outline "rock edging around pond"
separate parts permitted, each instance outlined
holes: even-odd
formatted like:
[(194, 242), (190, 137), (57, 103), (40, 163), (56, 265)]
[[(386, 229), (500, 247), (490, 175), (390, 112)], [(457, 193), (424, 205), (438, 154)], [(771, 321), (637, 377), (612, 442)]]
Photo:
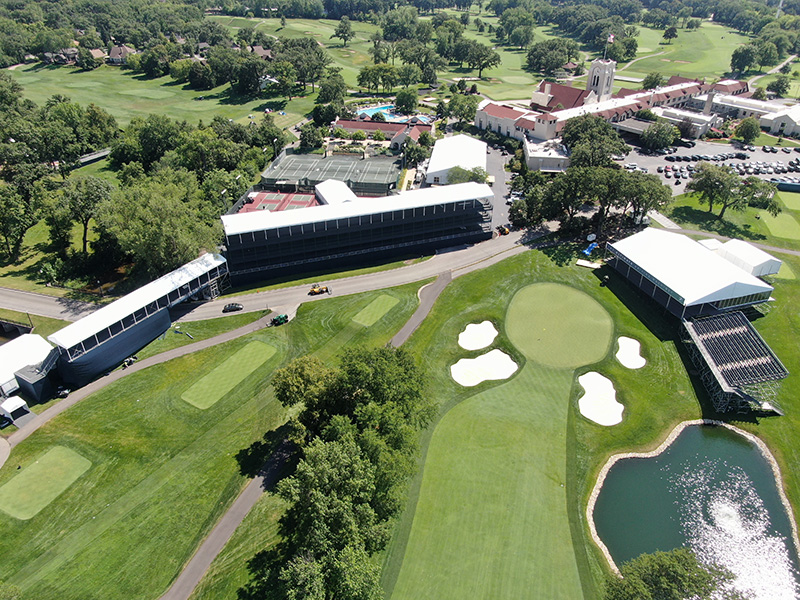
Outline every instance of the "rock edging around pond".
[(729, 424), (713, 420), (698, 419), (679, 423), (656, 449), (649, 452), (633, 452), (621, 453), (611, 456), (601, 470), (587, 504), (586, 515), (592, 539), (603, 554), (610, 568), (616, 574), (620, 576), (620, 572), (608, 549), (598, 535), (594, 520), (594, 514), (595, 504), (610, 469), (620, 460), (630, 458), (652, 458), (663, 453), (687, 427), (696, 425), (719, 426), (724, 427), (733, 432), (744, 437), (756, 445), (771, 467), (781, 501), (791, 523), (793, 543), (798, 556), (800, 556), (800, 540), (798, 536), (798, 530), (793, 511), (785, 492), (779, 465), (766, 445), (760, 438), (748, 432)]

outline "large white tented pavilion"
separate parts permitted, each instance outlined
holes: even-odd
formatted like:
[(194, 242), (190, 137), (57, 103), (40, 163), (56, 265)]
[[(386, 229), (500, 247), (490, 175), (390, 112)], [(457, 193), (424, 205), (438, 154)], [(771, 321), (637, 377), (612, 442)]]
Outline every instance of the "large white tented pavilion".
[(611, 256), (607, 262), (640, 289), (672, 313), (683, 319), (700, 315), (712, 314), (762, 303), (769, 300), (773, 287), (712, 250), (684, 235), (653, 228), (648, 228), (627, 238), (607, 245)]

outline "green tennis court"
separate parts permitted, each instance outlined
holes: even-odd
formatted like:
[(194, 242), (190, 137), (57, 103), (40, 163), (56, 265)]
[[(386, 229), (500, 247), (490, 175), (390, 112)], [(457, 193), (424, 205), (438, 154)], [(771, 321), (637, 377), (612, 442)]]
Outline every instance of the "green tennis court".
[(91, 462), (71, 449), (61, 446), (55, 446), (33, 463), (25, 468), (0, 488), (0, 510), (20, 520), (30, 520), (63, 492), (85, 472), (91, 467)]
[(370, 327), (393, 308), (399, 301), (397, 298), (384, 294), (376, 298), (369, 304), (353, 317), (353, 321), (366, 327)]
[(202, 410), (206, 409), (212, 406), (276, 353), (276, 348), (259, 341), (252, 341), (220, 364), (209, 373), (198, 380), (182, 394), (181, 398), (188, 403)]
[(547, 366), (558, 368), (572, 368), (597, 362), (605, 356), (610, 346), (614, 327), (611, 317), (601, 305), (588, 295), (574, 288), (554, 283), (542, 283), (525, 287), (517, 292), (509, 305), (505, 327), (507, 335), (514, 345), (529, 358)]
[(763, 210), (760, 214), (761, 219), (767, 226), (771, 234), (777, 237), (788, 239), (800, 240), (800, 225), (790, 213), (783, 212), (774, 217)]

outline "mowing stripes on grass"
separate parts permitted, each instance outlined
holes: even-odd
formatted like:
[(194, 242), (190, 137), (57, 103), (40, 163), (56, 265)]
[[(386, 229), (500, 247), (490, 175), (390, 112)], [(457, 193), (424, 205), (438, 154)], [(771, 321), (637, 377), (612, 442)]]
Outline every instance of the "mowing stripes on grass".
[(209, 408), (229, 392), (237, 385), (275, 354), (276, 348), (259, 341), (252, 341), (196, 382), (182, 394), (181, 398), (188, 403), (202, 410)]
[(370, 327), (393, 308), (399, 301), (397, 298), (385, 294), (381, 294), (357, 314), (353, 317), (353, 321), (366, 327)]
[(800, 225), (792, 215), (784, 212), (774, 217), (765, 211), (761, 211), (760, 214), (761, 219), (766, 225), (772, 235), (785, 239), (800, 240)]
[(789, 210), (800, 210), (800, 193), (782, 191), (777, 193), (778, 197)]
[(517, 292), (509, 305), (505, 327), (508, 336), (512, 343), (529, 358), (549, 367), (562, 368), (574, 368), (599, 361), (606, 355), (610, 346), (614, 327), (611, 317), (601, 305), (588, 295), (574, 288), (554, 283), (542, 283), (525, 287)]
[(23, 470), (0, 488), (0, 510), (20, 520), (27, 520), (33, 517), (63, 492), (85, 472), (91, 467), (91, 462), (71, 449), (61, 446), (54, 446), (35, 462)]

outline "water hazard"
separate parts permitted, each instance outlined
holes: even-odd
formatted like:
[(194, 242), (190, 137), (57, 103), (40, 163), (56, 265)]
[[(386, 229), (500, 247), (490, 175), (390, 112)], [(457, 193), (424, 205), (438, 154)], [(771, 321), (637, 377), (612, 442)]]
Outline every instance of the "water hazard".
[(753, 600), (793, 600), (800, 597), (797, 554), (792, 539), (791, 523), (780, 498), (770, 465), (755, 445), (745, 438), (724, 428), (693, 426), (686, 428), (666, 451), (657, 457), (619, 460), (610, 470), (595, 505), (594, 518), (598, 533), (618, 565), (641, 554), (684, 546), (691, 547), (702, 560), (716, 563), (730, 570), (736, 576), (735, 587)]

